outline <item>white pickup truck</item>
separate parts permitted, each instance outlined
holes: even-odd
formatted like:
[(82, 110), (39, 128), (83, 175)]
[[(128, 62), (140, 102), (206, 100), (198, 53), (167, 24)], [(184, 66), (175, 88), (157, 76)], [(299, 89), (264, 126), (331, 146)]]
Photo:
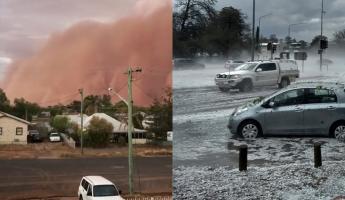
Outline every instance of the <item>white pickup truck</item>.
[(281, 59), (282, 60), (260, 61), (247, 62), (239, 66), (232, 71), (221, 73), (216, 75), (215, 82), (219, 89), (224, 92), (228, 91), (233, 88), (239, 89), (240, 91), (245, 92), (252, 90), (253, 87), (262, 86), (279, 85), (280, 88), (286, 87), (297, 78), (299, 78), (299, 71), (295, 60)]

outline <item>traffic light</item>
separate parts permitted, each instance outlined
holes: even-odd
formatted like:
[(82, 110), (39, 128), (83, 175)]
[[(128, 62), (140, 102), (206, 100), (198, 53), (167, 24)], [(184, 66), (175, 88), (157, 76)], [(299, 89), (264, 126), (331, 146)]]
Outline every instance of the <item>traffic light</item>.
[(267, 49), (268, 51), (272, 50), (272, 43), (270, 41), (267, 45)]
[(328, 47), (328, 41), (324, 39), (321, 39), (320, 42), (320, 49), (327, 49)]

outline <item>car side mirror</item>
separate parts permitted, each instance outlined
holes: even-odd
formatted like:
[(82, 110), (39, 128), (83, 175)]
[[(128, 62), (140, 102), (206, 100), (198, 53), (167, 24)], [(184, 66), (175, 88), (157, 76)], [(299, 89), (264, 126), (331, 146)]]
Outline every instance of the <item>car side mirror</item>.
[(262, 72), (262, 68), (258, 68), (257, 67), (256, 72)]
[(277, 105), (274, 101), (270, 101), (272, 102), (269, 102), (269, 106), (272, 108), (276, 107)]

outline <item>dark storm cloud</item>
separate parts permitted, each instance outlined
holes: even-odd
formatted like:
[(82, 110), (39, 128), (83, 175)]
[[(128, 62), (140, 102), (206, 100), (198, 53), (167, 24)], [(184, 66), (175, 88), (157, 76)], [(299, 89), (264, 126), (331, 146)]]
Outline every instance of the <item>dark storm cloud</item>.
[[(299, 40), (303, 39), (309, 42), (311, 41), (313, 37), (320, 34), (321, 1), (322, 0), (256, 0), (256, 25), (258, 25), (258, 17), (270, 13), (273, 15), (262, 19), (261, 24), (261, 30), (263, 35), (267, 37), (271, 34), (276, 34), (278, 38), (285, 38), (288, 34), (288, 25), (295, 23), (306, 23), (304, 24), (298, 25), (291, 27), (291, 36)], [(324, 35), (331, 39), (333, 38), (333, 33), (345, 28), (345, 0), (324, 0), (324, 9), (326, 13), (324, 16)], [(239, 9), (248, 16), (247, 22), (251, 24), (252, 22), (252, 0), (218, 0), (217, 9), (227, 6), (232, 6)]]

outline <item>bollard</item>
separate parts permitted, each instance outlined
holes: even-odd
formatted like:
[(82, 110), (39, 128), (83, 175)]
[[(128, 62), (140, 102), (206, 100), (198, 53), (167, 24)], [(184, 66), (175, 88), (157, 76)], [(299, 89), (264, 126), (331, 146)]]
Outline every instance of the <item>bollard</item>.
[(315, 142), (317, 143), (314, 143), (314, 167), (317, 168), (321, 166), (322, 166), (322, 162), (321, 149), (321, 144), (319, 142)]
[(247, 145), (241, 145), (239, 148), (239, 171), (246, 171), (247, 169), (247, 157), (248, 149)]

